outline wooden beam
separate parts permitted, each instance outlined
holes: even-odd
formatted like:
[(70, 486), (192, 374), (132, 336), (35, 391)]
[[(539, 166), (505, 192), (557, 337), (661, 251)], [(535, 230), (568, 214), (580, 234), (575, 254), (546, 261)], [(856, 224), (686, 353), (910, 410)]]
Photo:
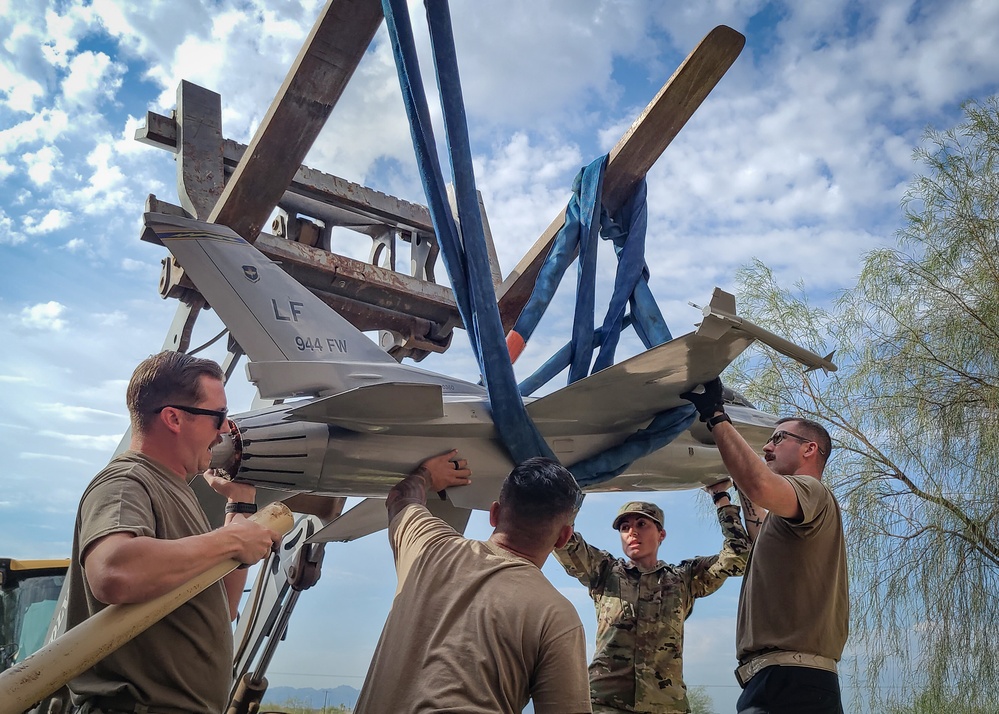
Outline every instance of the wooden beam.
[[(618, 209), (740, 54), (746, 37), (726, 26), (718, 26), (708, 33), (674, 73), (610, 153), (604, 177), (602, 202), (611, 212)], [(499, 308), (504, 328), (507, 332), (513, 327), (531, 294), (539, 272), (564, 221), (564, 215), (558, 215), (503, 283), (498, 291)]]
[(317, 21), (208, 220), (229, 226), (248, 241), (254, 241), (298, 170), (367, 49), (382, 20), (382, 8), (379, 0), (328, 0)]

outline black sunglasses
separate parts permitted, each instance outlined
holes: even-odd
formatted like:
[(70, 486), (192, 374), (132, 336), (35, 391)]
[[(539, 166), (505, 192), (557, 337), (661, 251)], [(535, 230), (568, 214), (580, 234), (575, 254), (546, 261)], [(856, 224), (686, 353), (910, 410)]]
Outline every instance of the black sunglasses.
[(227, 417), (227, 407), (220, 410), (211, 410), (193, 407), (179, 405), (167, 404), (156, 409), (153, 413), (158, 413), (167, 408), (173, 408), (195, 415), (205, 415), (215, 417), (216, 421), (215, 429), (220, 430)]
[(786, 437), (791, 437), (800, 441), (803, 443), (808, 443), (814, 441), (812, 440), (790, 432), (789, 431), (779, 430), (774, 433), (767, 441), (766, 443), (773, 443), (775, 447), (780, 444)]
[(820, 454), (825, 455), (825, 453), (813, 439), (809, 439), (785, 430), (779, 430), (774, 433), (767, 441), (766, 443), (773, 443), (775, 447), (780, 444), (787, 436), (798, 440), (803, 443), (816, 443), (818, 449)]

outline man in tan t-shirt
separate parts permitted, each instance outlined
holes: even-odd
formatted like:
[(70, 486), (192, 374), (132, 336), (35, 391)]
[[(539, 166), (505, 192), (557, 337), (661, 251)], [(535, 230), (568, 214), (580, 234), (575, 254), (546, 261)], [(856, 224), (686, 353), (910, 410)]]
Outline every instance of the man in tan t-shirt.
[(741, 714), (843, 714), (837, 668), (848, 634), (849, 607), (847, 566), (841, 511), (831, 491), (821, 480), (831, 449), (830, 435), (819, 423), (803, 418), (782, 418), (764, 448), (765, 464), (733, 426), (723, 407), (721, 380), (705, 383), (703, 393), (688, 392), (681, 395), (693, 403), (714, 437), (724, 463), (744, 499), (767, 512), (755, 536), (740, 596), (736, 635), (739, 666), (735, 674), (743, 690), (736, 707)]
[[(168, 592), (214, 566), (231, 558), (250, 565), (262, 559), (280, 539), (277, 533), (249, 521), (245, 514), (254, 512), (255, 487), (230, 481), (208, 471), (204, 476), (213, 489), (228, 499), (226, 525), (212, 531), (188, 481), (209, 467), (212, 449), (229, 430), (222, 370), (217, 363), (175, 352), (162, 352), (143, 361), (133, 373), (126, 394), (132, 431), (129, 450), (117, 455), (87, 487), (78, 510), (68, 584), (67, 627), (72, 627), (110, 604), (146, 602)], [(226, 704), (232, 676), (232, 625), (247, 572), (238, 568), (69, 683), (74, 702), (88, 712), (117, 711), (220, 712)]]
[(398, 579), (396, 596), (370, 665), (354, 714), (457, 712), (464, 714), (520, 714), (530, 699), (537, 714), (578, 714), (591, 711), (583, 627), (575, 610), (539, 570), (553, 549), (568, 542), (581, 493), (572, 475), (555, 461), (542, 458), (529, 459), (512, 470), (490, 510), (490, 524), (496, 528), (487, 541), (467, 540), (425, 508), (427, 492), (468, 484), (470, 472), (453, 451), (438, 458), (453, 460), (454, 470), (447, 474), (422, 467), (398, 484), (388, 496), (389, 536), (395, 557)]

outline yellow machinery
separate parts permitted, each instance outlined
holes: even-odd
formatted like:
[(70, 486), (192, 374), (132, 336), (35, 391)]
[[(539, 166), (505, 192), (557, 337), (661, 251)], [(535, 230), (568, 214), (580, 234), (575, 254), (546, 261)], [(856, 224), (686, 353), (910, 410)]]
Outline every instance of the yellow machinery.
[(42, 647), (69, 564), (69, 559), (33, 560), (19, 560), (0, 557), (0, 672), (21, 661)]

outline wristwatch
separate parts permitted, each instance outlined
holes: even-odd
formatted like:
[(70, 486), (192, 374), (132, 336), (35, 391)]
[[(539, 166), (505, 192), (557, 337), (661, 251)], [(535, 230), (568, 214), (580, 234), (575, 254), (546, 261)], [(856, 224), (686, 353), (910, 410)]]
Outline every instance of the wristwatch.
[(256, 504), (243, 502), (228, 502), (225, 507), (225, 514), (254, 514), (258, 511)]
[(723, 412), (710, 417), (706, 420), (706, 424), (709, 431), (711, 431), (713, 427), (722, 422), (727, 422), (732, 423), (730, 417), (727, 413)]

